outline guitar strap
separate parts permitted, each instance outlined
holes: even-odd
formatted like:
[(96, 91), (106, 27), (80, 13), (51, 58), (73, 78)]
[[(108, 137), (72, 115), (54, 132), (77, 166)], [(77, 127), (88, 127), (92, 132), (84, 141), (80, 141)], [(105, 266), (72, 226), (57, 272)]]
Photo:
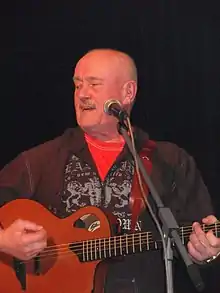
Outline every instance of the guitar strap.
[[(131, 194), (129, 201), (130, 208), (132, 212), (131, 221), (131, 231), (133, 232), (135, 231), (135, 227), (138, 220), (140, 214), (145, 206), (143, 198), (141, 194), (141, 191), (136, 170), (135, 169), (133, 180)], [(141, 160), (143, 164), (146, 169), (148, 175), (150, 176), (152, 171), (152, 156), (156, 147), (156, 143), (154, 141), (148, 140), (147, 144), (141, 151), (139, 155)], [(142, 173), (141, 175), (140, 173), (144, 191), (145, 192), (145, 196), (148, 196), (149, 190), (143, 179)]]

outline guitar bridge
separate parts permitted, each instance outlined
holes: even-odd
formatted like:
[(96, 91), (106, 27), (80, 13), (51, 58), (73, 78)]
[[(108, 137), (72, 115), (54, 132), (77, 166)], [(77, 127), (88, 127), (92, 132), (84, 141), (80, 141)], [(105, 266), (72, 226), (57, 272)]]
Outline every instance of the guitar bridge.
[[(22, 290), (25, 291), (27, 287), (26, 284), (26, 266), (24, 262), (16, 258), (13, 258), (13, 265), (15, 273), (17, 278), (20, 283)], [(40, 275), (40, 256), (36, 256), (34, 259), (34, 272), (36, 275)]]
[(40, 274), (40, 255), (37, 255), (34, 259), (34, 272), (38, 277)]
[(20, 260), (16, 258), (13, 258), (13, 265), (15, 273), (17, 278), (20, 283), (21, 287), (21, 288), (24, 292), (26, 289), (26, 266), (23, 261)]

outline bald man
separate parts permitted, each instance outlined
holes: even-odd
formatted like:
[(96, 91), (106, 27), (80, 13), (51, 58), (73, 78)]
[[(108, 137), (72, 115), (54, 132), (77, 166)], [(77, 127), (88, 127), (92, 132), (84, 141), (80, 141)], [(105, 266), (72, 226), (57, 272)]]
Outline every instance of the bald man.
[[(135, 175), (134, 161), (117, 129), (117, 119), (104, 113), (103, 108), (104, 103), (110, 99), (117, 99), (130, 115), (135, 100), (137, 89), (137, 72), (135, 64), (131, 57), (122, 52), (109, 49), (97, 49), (89, 52), (79, 60), (76, 66), (73, 78), (75, 88), (74, 97), (76, 116), (79, 127), (66, 130), (63, 135), (30, 150), (23, 152), (3, 169), (0, 174), (0, 195), (1, 205), (14, 199), (25, 197), (39, 202), (59, 218), (67, 217), (81, 208), (90, 205), (98, 207), (116, 217), (123, 233), (151, 231), (157, 235), (157, 230), (147, 210), (140, 210), (136, 218), (134, 229), (132, 231), (132, 201), (139, 192), (139, 188), (135, 182)], [(134, 133), (137, 149), (148, 171), (152, 175), (153, 181), (163, 200), (172, 210), (179, 224), (193, 222), (193, 229), (186, 247), (195, 263), (203, 264), (208, 260), (215, 259), (220, 252), (220, 239), (211, 231), (204, 233), (198, 221), (208, 225), (216, 222), (213, 212), (210, 197), (192, 158), (182, 149), (173, 144), (164, 142), (156, 142), (149, 140), (148, 135), (134, 126)], [(109, 293), (124, 292), (137, 292), (142, 293), (149, 292), (160, 293), (165, 292), (165, 283), (163, 259), (160, 251), (153, 251), (113, 260), (108, 266), (108, 272), (105, 284), (105, 292)], [(40, 253), (47, 246), (47, 231), (36, 223), (18, 219), (8, 228), (0, 232), (0, 250), (22, 260), (28, 260)], [(178, 288), (178, 292), (193, 292), (192, 284), (185, 282)], [(30, 229), (33, 233), (23, 233)], [(72, 289), (74, 291), (74, 283)]]
[(77, 121), (80, 126), (86, 133), (95, 137), (103, 141), (123, 141), (117, 130), (117, 121), (114, 117), (106, 115), (103, 111), (103, 104), (109, 99), (116, 99), (120, 101), (124, 108), (130, 113), (137, 91), (137, 76), (136, 67), (132, 59), (127, 55), (121, 52), (117, 52), (112, 50), (94, 50), (85, 55), (78, 63), (76, 67), (73, 79), (75, 84), (75, 91), (74, 98)]

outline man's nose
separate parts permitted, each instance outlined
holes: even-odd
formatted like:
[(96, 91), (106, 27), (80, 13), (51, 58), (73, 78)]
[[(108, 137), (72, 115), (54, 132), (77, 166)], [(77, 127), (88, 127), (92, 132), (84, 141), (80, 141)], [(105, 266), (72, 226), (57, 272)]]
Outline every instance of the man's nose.
[(90, 101), (90, 96), (80, 95), (79, 98), (81, 102), (81, 103), (86, 104)]
[(89, 97), (89, 92), (90, 90), (88, 85), (84, 84), (83, 84), (79, 90), (78, 92), (80, 97)]

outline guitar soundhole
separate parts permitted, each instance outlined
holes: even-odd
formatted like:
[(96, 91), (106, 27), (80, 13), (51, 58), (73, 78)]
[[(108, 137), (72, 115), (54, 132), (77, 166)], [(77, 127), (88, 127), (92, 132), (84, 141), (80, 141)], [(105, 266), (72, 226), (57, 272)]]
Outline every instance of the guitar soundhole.
[(96, 215), (92, 214), (87, 214), (78, 219), (73, 223), (73, 227), (85, 229), (90, 232), (94, 232), (96, 230), (100, 228), (100, 221), (97, 217)]

